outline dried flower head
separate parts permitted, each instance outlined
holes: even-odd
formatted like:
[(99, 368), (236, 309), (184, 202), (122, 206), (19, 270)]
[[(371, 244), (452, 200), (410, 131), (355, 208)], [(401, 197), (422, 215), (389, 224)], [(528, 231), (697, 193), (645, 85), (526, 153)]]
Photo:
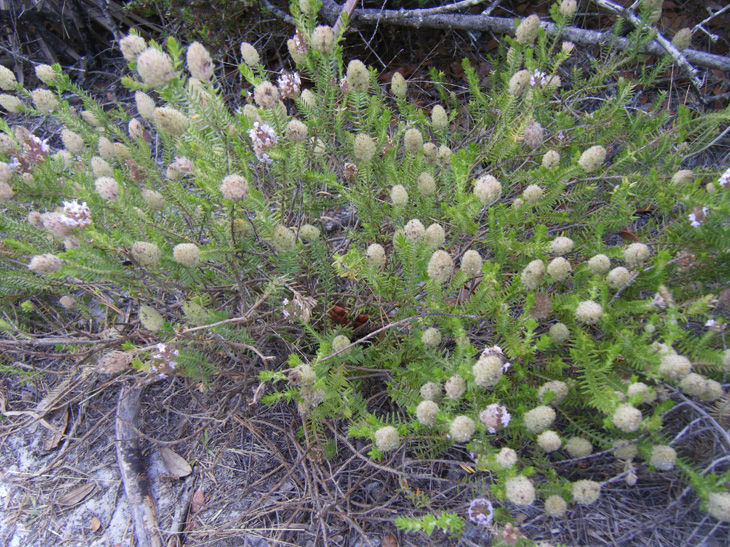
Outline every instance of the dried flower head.
[(535, 496), (535, 492), (534, 487), (530, 479), (521, 474), (515, 477), (508, 478), (505, 483), (505, 495), (508, 500), (513, 503), (520, 506), (529, 506), (534, 502)]
[(159, 265), (162, 253), (156, 244), (150, 242), (138, 241), (132, 245), (131, 252), (134, 259), (141, 265), (147, 267)]
[(540, 24), (539, 16), (533, 14), (522, 20), (516, 30), (516, 39), (518, 43), (525, 45), (532, 45), (537, 37)]
[(206, 48), (196, 40), (188, 48), (186, 55), (186, 60), (188, 69), (192, 77), (202, 81), (206, 81), (211, 79), (213, 75), (213, 63), (210, 55)]
[(60, 270), (63, 264), (63, 261), (54, 255), (50, 254), (39, 255), (33, 256), (28, 266), (28, 269), (42, 275), (46, 275), (56, 273)]
[(400, 99), (404, 99), (407, 93), (407, 83), (402, 74), (396, 71), (393, 75), (391, 81), (391, 91), (393, 95)]
[(299, 74), (296, 72), (292, 72), (283, 71), (277, 80), (277, 84), (280, 96), (283, 99), (288, 99), (298, 97), (301, 89), (301, 80)]
[(642, 422), (642, 416), (641, 411), (629, 404), (624, 403), (619, 405), (614, 412), (612, 418), (613, 424), (619, 429), (625, 433), (631, 433), (638, 430)]
[(116, 180), (111, 177), (100, 177), (95, 180), (95, 187), (97, 192), (102, 199), (113, 202), (116, 201), (119, 195), (119, 186)]
[(220, 189), (224, 197), (224, 198), (235, 201), (244, 199), (248, 193), (248, 181), (242, 175), (233, 174), (225, 177), (220, 185)]
[(173, 249), (173, 256), (176, 262), (185, 266), (192, 267), (198, 264), (200, 253), (199, 249), (196, 244), (188, 243), (182, 243), (177, 245)]
[(374, 268), (378, 269), (382, 268), (386, 260), (385, 251), (381, 244), (373, 243), (367, 248), (366, 253), (366, 259), (369, 265)]
[(41, 112), (46, 113), (52, 112), (58, 107), (58, 102), (54, 94), (49, 90), (41, 88), (37, 88), (31, 92), (31, 97), (34, 107)]
[(453, 262), (449, 254), (445, 251), (441, 250), (437, 250), (433, 254), (429, 262), (427, 269), (427, 273), (430, 278), (440, 283), (446, 282), (453, 273)]
[(580, 480), (573, 483), (571, 488), (573, 499), (578, 504), (586, 506), (594, 503), (600, 498), (601, 487), (600, 483), (588, 480)]
[(603, 309), (601, 305), (593, 301), (581, 301), (575, 311), (575, 318), (580, 322), (590, 325), (596, 324), (601, 318), (603, 314)]
[(501, 195), (502, 187), (499, 181), (493, 175), (484, 175), (475, 181), (473, 192), (482, 204), (482, 205), (487, 206), (491, 205), (498, 200)]
[(556, 417), (556, 414), (554, 409), (548, 406), (539, 406), (534, 409), (529, 411), (524, 414), (523, 418), (525, 426), (528, 430), (534, 433), (540, 433), (546, 429), (552, 424)]
[(417, 129), (412, 127), (406, 130), (404, 138), (404, 145), (406, 153), (416, 154), (422, 149), (423, 145), (423, 138), (421, 132)]
[(711, 379), (707, 379), (705, 389), (703, 393), (699, 397), (701, 401), (708, 402), (712, 402), (717, 400), (724, 396), (724, 392), (722, 384), (715, 380)]
[(137, 58), (137, 71), (145, 84), (155, 88), (163, 86), (176, 77), (173, 69), (171, 57), (156, 48), (146, 48)]
[(173, 136), (178, 137), (184, 134), (188, 126), (188, 120), (186, 116), (178, 110), (171, 107), (157, 107), (154, 111), (154, 120), (160, 129)]
[(455, 418), (452, 422), (449, 429), (449, 436), (454, 442), (465, 443), (469, 441), (473, 435), (476, 429), (474, 421), (470, 418), (466, 416), (460, 415)]
[[(269, 150), (275, 146), (278, 140), (273, 128), (266, 123), (254, 122), (253, 124), (253, 128), (248, 131), (249, 137), (251, 138), (253, 148), (258, 160), (264, 163), (271, 163), (272, 161), (267, 152)], [(318, 152), (315, 148), (315, 154)]]
[(591, 173), (595, 171), (602, 165), (606, 158), (606, 151), (604, 147), (599, 145), (595, 145), (583, 152), (578, 162), (581, 167), (588, 173)]
[(253, 45), (247, 42), (242, 42), (240, 48), (241, 55), (244, 63), (249, 66), (254, 66), (258, 64), (260, 60), (259, 54)]
[(525, 129), (523, 137), (523, 144), (528, 147), (534, 150), (542, 146), (544, 138), (544, 132), (542, 126), (537, 122), (531, 122)]
[(392, 426), (386, 426), (377, 430), (374, 436), (375, 446), (383, 452), (391, 451), (397, 449), (401, 443), (399, 432)]
[(693, 171), (685, 169), (677, 171), (672, 177), (671, 181), (675, 184), (680, 185), (684, 185), (692, 183), (694, 180), (694, 175)]

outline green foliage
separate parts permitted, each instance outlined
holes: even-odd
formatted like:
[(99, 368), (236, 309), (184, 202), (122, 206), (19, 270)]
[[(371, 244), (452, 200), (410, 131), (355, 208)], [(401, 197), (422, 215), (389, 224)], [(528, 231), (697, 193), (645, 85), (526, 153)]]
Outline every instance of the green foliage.
[[(18, 159), (9, 182), (15, 198), (3, 204), (0, 293), (13, 337), (32, 331), (45, 308), (73, 322), (103, 304), (105, 321), (137, 324), (142, 305), (160, 314), (163, 324), (144, 333), (149, 346), (125, 347), (152, 382), (177, 373), (205, 383), (222, 367), (243, 367), (238, 350), (259, 358), (261, 340), (274, 340), (291, 354), (283, 370), (260, 372), (270, 389), (263, 401), (295, 403), (306, 424), (302, 432), (320, 442), (323, 420), (343, 419), (351, 435), (372, 442), (370, 457), (385, 458), (395, 448), (377, 437), (385, 428), (418, 455), (432, 455), (461, 443), (477, 456), (477, 470), (491, 470), (500, 480), (491, 493), (504, 505), (494, 518), (509, 521), (508, 479), (521, 474), (538, 485), (537, 496), (556, 491), (569, 498), (571, 476), (552, 467), (558, 456), (539, 449), (529, 413), (542, 405), (555, 406), (556, 418), (547, 425), (563, 438), (582, 436), (601, 452), (619, 438), (637, 442), (643, 454), (665, 434), (661, 419), (674, 406), (670, 394), (680, 378), (664, 371), (665, 352), (687, 356), (709, 379), (722, 380), (725, 312), (716, 302), (730, 275), (730, 189), (715, 168), (677, 175), (713, 143), (718, 126), (730, 122), (730, 111), (668, 110), (660, 92), (639, 109), (636, 88), (649, 92), (668, 61), (661, 61), (632, 81), (618, 75), (650, 37), (647, 29), (630, 34), (633, 47), (626, 55), (606, 45), (589, 71), (566, 70), (571, 51), (541, 32), (534, 47), (511, 42), (484, 83), (466, 60), (463, 64), (470, 94), (466, 112), (461, 112), (438, 84), (450, 126), (437, 129), (427, 112), (381, 88), (371, 69), (366, 90), (353, 90), (337, 39), (327, 44), (314, 14), (294, 8), (303, 49), (297, 68), (313, 87), (299, 93), (259, 66), (239, 65), (256, 102), (232, 113), (215, 81), (195, 81), (185, 73), (185, 48), (174, 39), (152, 47), (169, 53), (173, 77), (156, 89), (131, 76), (123, 81), (130, 90), (144, 91), (157, 107), (175, 108), (187, 125), (180, 132), (147, 113), (104, 108), (62, 76), (53, 86), (60, 105), (51, 115), (84, 140), (81, 149), (50, 154), (26, 134), (1, 125), (8, 147), (3, 160)], [(462, 532), (462, 517), (446, 512), (396, 520), (404, 530)], [(723, 481), (680, 458), (682, 475), (704, 496)], [(598, 253), (629, 272), (621, 284), (590, 261)], [(74, 115), (61, 97), (76, 97), (98, 121), (100, 130)], [(616, 411), (629, 402), (641, 416), (634, 424), (616, 420)], [(519, 452), (519, 464), (501, 468), (497, 456), (505, 446)], [(650, 401), (628, 391), (638, 381), (663, 395)], [(565, 396), (539, 390), (548, 382), (564, 382)], [(61, 295), (75, 297), (76, 312), (57, 303)], [(569, 331), (560, 341), (550, 329), (559, 322)], [(88, 213), (73, 213), (72, 199), (87, 203)], [(245, 178), (246, 187), (230, 188), (229, 175)], [(46, 115), (31, 108), (30, 92), (19, 90), (31, 114)], [(133, 116), (145, 132), (129, 135)], [(63, 263), (42, 263), (40, 255), (54, 255)], [(560, 235), (573, 240), (569, 248), (558, 249)], [(90, 216), (90, 222), (74, 224), (74, 214)], [(320, 230), (304, 237), (306, 223)], [(466, 251), (480, 253), (469, 266)], [(324, 443), (329, 458), (338, 446)], [(496, 407), (512, 416), (494, 417)], [(339, 334), (355, 343), (345, 348)], [(423, 334), (436, 328), (438, 339)]]

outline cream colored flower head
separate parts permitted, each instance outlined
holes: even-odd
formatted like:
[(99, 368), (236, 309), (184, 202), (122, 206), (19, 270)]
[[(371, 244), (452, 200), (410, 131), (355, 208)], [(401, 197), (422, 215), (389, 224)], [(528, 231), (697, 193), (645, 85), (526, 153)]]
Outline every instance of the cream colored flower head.
[(162, 87), (176, 77), (175, 76), (170, 56), (155, 48), (147, 48), (137, 57), (137, 71), (145, 84), (155, 88)]
[(192, 76), (202, 81), (206, 81), (211, 79), (213, 75), (213, 63), (209, 53), (203, 45), (196, 41), (188, 47), (186, 55), (187, 67)]

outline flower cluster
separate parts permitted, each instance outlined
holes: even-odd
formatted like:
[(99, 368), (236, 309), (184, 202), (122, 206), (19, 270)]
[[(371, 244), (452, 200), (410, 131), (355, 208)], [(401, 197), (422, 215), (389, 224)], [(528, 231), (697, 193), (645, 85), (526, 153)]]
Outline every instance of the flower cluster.
[(275, 146), (277, 142), (277, 138), (273, 128), (266, 123), (254, 122), (253, 128), (248, 131), (248, 134), (252, 141), (253, 148), (258, 160), (264, 163), (273, 163), (267, 152), (269, 150)]
[(487, 526), (492, 522), (493, 516), (493, 506), (491, 502), (483, 498), (477, 498), (470, 503), (467, 510), (467, 514), (470, 521), (478, 525)]
[(176, 358), (179, 356), (179, 351), (163, 343), (156, 344), (157, 353), (153, 354), (149, 366), (149, 370), (150, 374), (157, 375), (157, 378), (161, 380), (166, 378), (175, 371), (177, 364)]
[(286, 99), (296, 97), (300, 94), (301, 80), (299, 74), (295, 72), (292, 73), (283, 71), (277, 80), (277, 84), (280, 96), (282, 99)]

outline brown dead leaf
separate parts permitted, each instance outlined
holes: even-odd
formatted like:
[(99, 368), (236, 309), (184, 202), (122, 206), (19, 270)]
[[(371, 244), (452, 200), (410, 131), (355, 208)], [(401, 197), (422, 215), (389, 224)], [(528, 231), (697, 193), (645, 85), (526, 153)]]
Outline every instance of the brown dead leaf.
[(132, 361), (132, 355), (126, 352), (118, 351), (112, 351), (103, 355), (97, 362), (96, 371), (102, 374), (115, 374), (123, 371), (129, 369)]
[(91, 528), (93, 532), (98, 532), (101, 527), (101, 522), (98, 517), (94, 516), (91, 520), (90, 523), (90, 528)]
[(382, 543), (382, 547), (398, 547), (399, 545), (398, 539), (392, 534), (386, 534), (383, 538)]
[(95, 483), (89, 483), (77, 487), (68, 492), (56, 501), (56, 504), (62, 506), (74, 506), (79, 503), (95, 489)]
[(203, 489), (199, 488), (193, 495), (191, 503), (190, 512), (194, 514), (200, 511), (203, 507), (205, 503), (205, 495)]
[(550, 299), (548, 295), (542, 292), (536, 294), (534, 306), (530, 313), (533, 318), (537, 320), (542, 320), (547, 318), (550, 316), (551, 308), (551, 303)]
[(160, 455), (165, 466), (169, 473), (179, 478), (187, 477), (192, 472), (192, 468), (187, 461), (168, 447), (162, 447), (160, 450)]

